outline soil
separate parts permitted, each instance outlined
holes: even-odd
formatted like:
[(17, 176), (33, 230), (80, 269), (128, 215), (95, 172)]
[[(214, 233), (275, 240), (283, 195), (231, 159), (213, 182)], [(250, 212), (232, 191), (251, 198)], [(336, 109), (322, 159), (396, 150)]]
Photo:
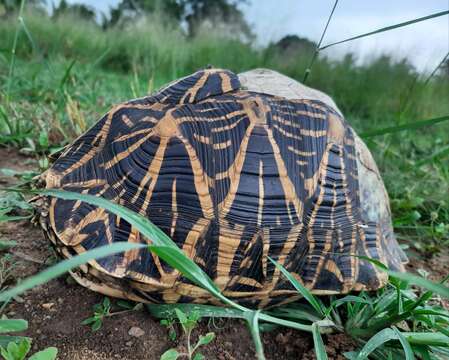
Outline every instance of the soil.
[[(17, 301), (11, 302), (5, 311), (8, 317), (26, 319), (29, 323), (29, 329), (23, 334), (32, 338), (34, 351), (50, 346), (58, 347), (58, 359), (65, 360), (159, 359), (162, 353), (171, 348), (182, 350), (185, 340), (178, 330), (177, 340), (171, 341), (168, 336), (168, 330), (144, 310), (119, 315), (106, 318), (101, 329), (95, 332), (81, 322), (93, 314), (92, 306), (103, 301), (103, 297), (78, 285), (69, 276), (63, 276), (44, 285), (30, 290)], [(40, 271), (57, 260), (52, 249), (40, 230), (28, 221), (0, 223), (0, 238), (17, 241), (18, 245), (10, 250), (14, 257), (15, 268), (14, 275), (16, 279), (24, 278)], [(194, 333), (194, 337), (212, 331), (216, 333), (216, 338), (201, 350), (206, 359), (251, 359), (256, 357), (251, 337), (244, 323), (237, 320), (208, 321), (203, 319)], [(280, 328), (263, 334), (263, 342), (267, 359), (315, 359), (312, 338), (309, 334), (285, 328)], [(415, 253), (408, 268), (412, 270), (424, 268), (436, 278), (440, 278), (449, 272), (449, 255), (446, 254), (427, 259)], [(325, 336), (326, 349), (330, 359), (344, 359), (343, 353), (354, 349), (355, 343), (343, 334)], [(16, 152), (0, 149), (0, 168), (9, 168), (17, 170), (30, 170), (36, 165)], [(129, 336), (129, 331), (133, 326), (142, 329), (144, 334), (139, 337)], [(0, 177), (0, 186), (11, 185), (11, 178)]]

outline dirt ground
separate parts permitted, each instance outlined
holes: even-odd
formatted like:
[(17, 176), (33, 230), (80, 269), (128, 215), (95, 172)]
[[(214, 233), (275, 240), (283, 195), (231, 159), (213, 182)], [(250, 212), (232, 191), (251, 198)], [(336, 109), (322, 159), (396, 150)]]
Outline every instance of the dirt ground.
[[(9, 318), (25, 318), (29, 323), (29, 329), (24, 334), (33, 338), (33, 349), (37, 350), (49, 346), (58, 347), (58, 359), (62, 360), (159, 359), (162, 353), (173, 346), (180, 350), (185, 341), (181, 336), (174, 343), (169, 339), (167, 329), (154, 319), (144, 310), (110, 317), (105, 320), (101, 329), (93, 333), (88, 326), (81, 325), (81, 321), (93, 315), (92, 306), (102, 301), (103, 297), (76, 284), (66, 275), (37, 288), (26, 293), (20, 302), (12, 302), (5, 311)], [(31, 225), (27, 220), (10, 223), (0, 223), (0, 239), (17, 241), (18, 245), (11, 250), (17, 265), (14, 271), (16, 278), (23, 278), (44, 269), (50, 263), (55, 262), (55, 257), (48, 241), (45, 240), (40, 229)], [(202, 334), (212, 331), (216, 333), (216, 339), (201, 351), (207, 359), (248, 359), (255, 358), (254, 349), (250, 335), (243, 322), (234, 320), (211, 321), (203, 320), (197, 330)], [(314, 359), (312, 337), (308, 334), (289, 329), (277, 329), (262, 335), (267, 359)], [(445, 254), (427, 260), (416, 254), (411, 257), (410, 270), (423, 268), (432, 273), (434, 277), (439, 278), (449, 272), (449, 256)], [(340, 334), (325, 337), (326, 348), (330, 359), (344, 359), (342, 353), (354, 349), (354, 343), (347, 337)], [(9, 168), (17, 170), (31, 169), (35, 166), (27, 158), (0, 148), (0, 168)], [(133, 326), (142, 329), (144, 333), (141, 337), (130, 336), (128, 332)], [(0, 187), (11, 184), (11, 180), (0, 176)]]

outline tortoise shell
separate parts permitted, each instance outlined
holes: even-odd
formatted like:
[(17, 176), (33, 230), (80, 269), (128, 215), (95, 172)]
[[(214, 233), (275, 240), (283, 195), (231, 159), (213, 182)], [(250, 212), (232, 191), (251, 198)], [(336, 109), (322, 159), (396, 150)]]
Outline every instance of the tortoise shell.
[[(375, 216), (369, 216), (370, 205), (361, 202), (375, 201), (375, 196), (361, 195), (361, 188), (373, 193), (372, 186), (359, 176), (358, 138), (336, 108), (319, 100), (278, 96), (261, 91), (243, 89), (238, 76), (227, 70), (209, 69), (200, 71), (172, 83), (156, 94), (127, 102), (115, 107), (87, 132), (72, 143), (43, 176), (48, 187), (105, 197), (145, 216), (161, 229), (212, 278), (225, 295), (245, 305), (262, 307), (280, 304), (297, 298), (298, 294), (268, 259), (273, 258), (316, 294), (346, 293), (352, 290), (377, 289), (386, 283), (386, 275), (355, 255), (367, 256), (385, 263), (395, 270), (402, 270), (402, 255), (392, 232), (389, 216), (386, 225)], [(145, 302), (182, 302), (213, 303), (217, 301), (147, 250), (135, 250), (93, 261), (71, 273), (80, 284), (106, 295)], [(103, 209), (78, 201), (45, 198), (46, 210), (42, 212), (41, 221), (46, 233), (61, 254), (66, 258), (112, 242), (130, 242), (151, 243), (125, 221)]]

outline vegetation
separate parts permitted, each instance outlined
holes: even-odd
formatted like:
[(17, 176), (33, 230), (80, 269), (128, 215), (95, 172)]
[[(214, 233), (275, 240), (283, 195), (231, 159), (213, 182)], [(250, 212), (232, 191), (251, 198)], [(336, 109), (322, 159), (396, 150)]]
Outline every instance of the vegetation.
[[(258, 67), (272, 68), (299, 80), (303, 78), (317, 44), (291, 36), (265, 48), (255, 48), (236, 7), (225, 1), (167, 1), (164, 6), (174, 6), (161, 12), (159, 1), (122, 1), (109, 22), (98, 25), (86, 9), (72, 7), (64, 3), (50, 16), (37, 6), (34, 10), (26, 7), (18, 15), (19, 1), (0, 1), (0, 39), (0, 146), (10, 146), (39, 159), (38, 171), (19, 175), (6, 168), (1, 171), (17, 177), (20, 184), (27, 184), (39, 171), (48, 167), (50, 157), (84, 131), (114, 104), (151, 93), (168, 81), (188, 74), (209, 64), (238, 72)], [(386, 54), (361, 65), (353, 54), (348, 54), (341, 60), (330, 60), (322, 50), (314, 62), (307, 84), (331, 94), (357, 133), (364, 134), (380, 168), (390, 194), (395, 228), (402, 242), (421, 250), (434, 252), (449, 244), (449, 176), (448, 159), (449, 103), (446, 99), (449, 89), (446, 62), (430, 76), (418, 73), (406, 59), (398, 61)], [(173, 325), (179, 322), (186, 334), (190, 334), (199, 317), (231, 317), (247, 320), (259, 358), (264, 359), (259, 329), (286, 326), (313, 333), (317, 359), (327, 359), (321, 335), (331, 332), (345, 332), (361, 345), (354, 353), (344, 354), (350, 359), (374, 358), (411, 359), (415, 357), (430, 359), (448, 355), (449, 333), (449, 313), (441, 304), (441, 298), (449, 299), (449, 290), (445, 279), (439, 284), (408, 274), (391, 273), (388, 286), (378, 292), (318, 299), (280, 268), (306, 301), (263, 312), (245, 308), (224, 297), (209, 278), (159, 230), (147, 220), (103, 199), (54, 191), (47, 195), (75, 198), (101, 206), (119, 214), (154, 241), (150, 249), (192, 281), (206, 289), (229, 307), (225, 308), (192, 305), (168, 306), (150, 306), (150, 312), (163, 319), (173, 337)], [(4, 305), (12, 298), (92, 259), (142, 246), (135, 244), (113, 244), (61, 262), (11, 289), (2, 285), (0, 300)], [(31, 217), (31, 209), (20, 192), (11, 192), (0, 199), (0, 221), (12, 221)], [(24, 359), (30, 348), (28, 338), (5, 338), (0, 354), (6, 359)], [(109, 299), (95, 307), (93, 316), (84, 321), (94, 330), (99, 328), (106, 317), (123, 312), (112, 312)], [(195, 348), (213, 340), (213, 335), (207, 334), (192, 346), (188, 335), (188, 354), (180, 354), (173, 348), (163, 355), (167, 359), (181, 356), (200, 360)], [(212, 28), (200, 18), (226, 18), (227, 13), (238, 25), (230, 37), (220, 24)], [(23, 320), (2, 319), (0, 323), (0, 333), (25, 330)], [(50, 348), (34, 355), (29, 359), (51, 359), (56, 357), (56, 349)], [(124, 10), (147, 11), (146, 16), (134, 16), (127, 22)], [(8, 257), (2, 257), (2, 280), (10, 269)], [(203, 2), (216, 5), (204, 9)], [(187, 21), (189, 28), (183, 30), (182, 23)], [(376, 263), (381, 270), (387, 271), (382, 264)], [(134, 305), (126, 311), (138, 310)]]
[[(187, 314), (178, 308), (174, 307), (174, 312), (179, 323), (180, 324), (186, 338), (186, 352), (179, 352), (174, 348), (168, 350), (161, 355), (161, 360), (175, 360), (179, 358), (186, 358), (190, 360), (201, 360), (205, 358), (198, 350), (202, 346), (206, 345), (213, 341), (215, 337), (215, 333), (210, 332), (205, 335), (200, 335), (195, 345), (191, 343), (192, 330), (194, 330), (200, 319), (200, 313), (197, 311), (192, 311)], [(174, 319), (162, 319), (163, 324), (172, 326)], [(172, 335), (172, 332), (168, 333)]]

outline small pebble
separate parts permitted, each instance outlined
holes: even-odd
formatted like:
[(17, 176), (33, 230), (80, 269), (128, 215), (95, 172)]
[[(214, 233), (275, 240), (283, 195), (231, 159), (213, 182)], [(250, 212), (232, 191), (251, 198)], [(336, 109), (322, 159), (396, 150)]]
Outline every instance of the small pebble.
[(124, 344), (129, 347), (130, 346), (132, 346), (133, 342), (131, 341), (129, 341)]
[(142, 336), (146, 333), (140, 328), (134, 326), (129, 329), (128, 333), (130, 336), (137, 337), (137, 338)]
[(43, 308), (47, 309), (47, 310), (52, 308), (55, 304), (53, 303), (45, 303), (41, 305)]

